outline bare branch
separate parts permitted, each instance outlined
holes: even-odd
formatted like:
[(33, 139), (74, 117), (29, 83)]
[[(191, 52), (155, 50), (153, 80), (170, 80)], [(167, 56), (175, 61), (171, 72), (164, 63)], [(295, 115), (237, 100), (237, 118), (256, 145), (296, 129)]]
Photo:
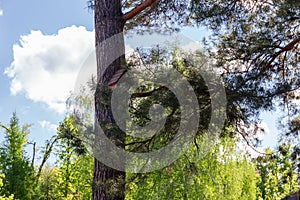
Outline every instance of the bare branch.
[(10, 129), (1, 123), (0, 122), (0, 127), (1, 127), (7, 131), (9, 134), (10, 130)]
[(33, 145), (33, 153), (32, 157), (31, 166), (34, 167), (34, 164), (36, 152), (36, 142), (29, 142), (27, 143)]
[(128, 12), (123, 15), (123, 20), (125, 21), (129, 20), (133, 18), (148, 7), (152, 5), (156, 0), (146, 0), (146, 1), (142, 3), (136, 7), (132, 9), (132, 10)]
[(45, 149), (44, 156), (43, 154), (43, 159), (38, 169), (38, 172), (36, 178), (37, 176), (37, 180), (38, 180), (41, 174), (43, 168), (46, 162), (50, 156), (51, 153), (54, 145), (57, 141), (60, 138), (58, 138), (54, 136), (52, 139), (53, 139), (53, 141), (49, 141), (46, 146)]
[(292, 50), (296, 45), (296, 44), (300, 43), (300, 37), (297, 38), (288, 44), (274, 55), (273, 55), (271, 60), (268, 62), (266, 66), (264, 66), (260, 72), (260, 74), (262, 74), (268, 69), (272, 66), (272, 64), (278, 56), (284, 52), (286, 52)]

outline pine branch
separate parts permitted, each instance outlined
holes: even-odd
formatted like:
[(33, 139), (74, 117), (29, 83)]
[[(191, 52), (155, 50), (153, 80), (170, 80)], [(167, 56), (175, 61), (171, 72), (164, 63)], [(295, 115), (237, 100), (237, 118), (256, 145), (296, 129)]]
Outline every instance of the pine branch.
[(142, 3), (136, 7), (132, 9), (132, 10), (128, 12), (123, 15), (123, 20), (126, 21), (131, 19), (138, 15), (140, 13), (148, 7), (152, 5), (156, 0), (146, 0), (146, 1)]

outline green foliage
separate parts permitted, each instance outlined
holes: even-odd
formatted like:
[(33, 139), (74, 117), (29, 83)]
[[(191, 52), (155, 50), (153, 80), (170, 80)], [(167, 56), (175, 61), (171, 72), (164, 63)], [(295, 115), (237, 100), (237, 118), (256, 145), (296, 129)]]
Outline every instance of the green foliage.
[[(0, 174), (0, 193), (2, 193), (3, 182), (3, 178), (6, 177), (4, 175)], [(0, 200), (13, 200), (13, 195), (11, 195), (8, 197), (0, 196)]]
[(60, 199), (64, 200), (77, 199), (85, 200), (86, 199), (91, 199), (91, 187), (93, 164), (93, 157), (86, 155), (77, 156), (76, 154), (72, 154), (66, 151), (62, 151), (63, 147), (60, 147), (60, 150), (57, 150), (57, 155), (60, 156), (61, 160), (57, 160), (56, 166), (52, 166), (46, 165), (43, 169), (40, 176), (39, 181), (39, 193), (40, 191), (39, 199), (44, 200), (51, 200)]
[[(142, 152), (147, 152), (159, 149), (169, 143), (174, 137), (180, 126), (180, 120), (182, 120), (180, 104), (174, 93), (166, 87), (158, 84), (142, 81), (144, 76), (147, 81), (148, 76), (152, 76), (154, 74), (158, 76), (166, 74), (170, 67), (175, 71), (181, 73), (183, 81), (188, 81), (193, 89), (198, 100), (201, 115), (198, 117), (200, 118), (198, 135), (207, 130), (210, 121), (211, 113), (211, 100), (209, 94), (208, 88), (201, 75), (200, 71), (204, 72), (208, 70), (209, 63), (207, 57), (200, 51), (185, 54), (178, 46), (168, 48), (156, 46), (150, 49), (138, 49), (139, 57), (135, 57), (134, 55), (128, 59), (128, 68), (140, 70), (141, 75), (131, 74), (127, 76), (138, 76), (140, 82), (144, 82), (138, 86), (133, 92), (129, 102), (129, 112), (133, 122), (141, 126), (147, 125), (152, 119), (149, 110), (153, 105), (158, 104), (165, 108), (165, 116), (161, 115), (154, 116), (156, 120), (166, 117), (166, 121), (163, 127), (157, 132), (157, 130), (153, 130), (153, 137), (147, 138), (130, 137), (136, 133), (127, 131), (127, 143), (126, 148), (131, 151)], [(181, 89), (179, 85), (176, 89), (178, 93), (184, 94), (187, 91), (180, 91)], [(211, 80), (210, 84), (213, 85), (213, 81)], [(172, 76), (168, 78), (172, 81)], [(117, 87), (122, 87), (122, 83)], [(131, 123), (126, 125), (130, 127)], [(144, 63), (141, 67), (140, 63)]]
[(57, 165), (53, 167), (48, 165), (41, 165), (35, 169), (34, 162), (29, 163), (29, 158), (25, 157), (25, 152), (24, 148), (27, 143), (27, 137), (29, 133), (28, 129), (29, 125), (25, 125), (21, 128), (19, 125), (19, 120), (14, 112), (8, 127), (1, 124), (1, 127), (6, 130), (5, 139), (0, 149), (0, 174), (4, 174), (0, 178), (0, 199), (5, 200), (14, 199), (25, 200), (40, 199), (38, 200), (73, 199), (83, 199), (81, 200), (91, 199), (91, 187), (93, 164), (93, 157), (88, 155), (83, 143), (79, 138), (81, 127), (75, 125), (74, 119), (72, 115), (66, 118), (59, 128), (57, 135), (51, 143), (51, 148), (47, 150), (47, 155), (43, 161), (45, 163), (52, 152), (54, 146), (56, 147)]
[(84, 200), (87, 199), (91, 199), (91, 187), (93, 167), (93, 157), (89, 155), (86, 151), (85, 147), (82, 140), (80, 140), (80, 127), (75, 123), (73, 115), (69, 115), (71, 116), (65, 118), (58, 128), (58, 136), (60, 139), (56, 153), (58, 160), (56, 164), (58, 166), (52, 170), (55, 170), (55, 186), (56, 190), (55, 199), (80, 199)]
[(49, 166), (50, 165), (45, 165), (41, 172), (39, 179), (39, 185), (38, 183), (39, 189), (39, 199), (42, 200), (53, 200), (57, 199), (58, 195), (57, 194), (57, 188), (55, 187), (57, 172), (57, 168)]
[(267, 155), (256, 159), (257, 164), (257, 168), (260, 174), (260, 182), (258, 182), (258, 190), (259, 190), (257, 198), (260, 199), (270, 200), (277, 199), (279, 200), (300, 189), (300, 185), (299, 181), (300, 177), (299, 170), (299, 155), (295, 157), (293, 154), (293, 146), (289, 144), (281, 144), (276, 152), (273, 152), (269, 150), (266, 150)]
[[(54, 199), (62, 199), (66, 200), (71, 199), (80, 199), (84, 200), (87, 199), (91, 199), (92, 189), (92, 184), (93, 157), (85, 155), (79, 156), (71, 155), (66, 153), (65, 156), (66, 156), (64, 160), (59, 162), (55, 169), (56, 173), (54, 182), (55, 186), (54, 185), (55, 190)], [(64, 153), (60, 153), (61, 155)]]
[[(195, 144), (191, 145), (187, 153), (169, 166), (161, 170), (145, 174), (127, 174), (126, 193), (126, 199), (227, 199), (280, 199), (300, 189), (299, 181), (299, 147), (288, 144), (281, 144), (276, 152), (266, 152), (269, 156), (259, 157), (255, 160), (257, 172), (252, 163), (236, 149), (235, 138), (227, 137), (228, 133), (224, 133), (222, 137), (210, 151), (205, 154), (198, 147), (203, 145), (205, 134), (198, 135)], [(7, 130), (4, 144), (1, 148), (1, 168), (0, 187), (0, 200), (25, 199), (42, 199), (46, 200), (57, 199), (91, 199), (91, 185), (93, 165), (93, 157), (87, 154), (76, 150), (76, 137), (80, 138), (80, 127), (75, 123), (73, 115), (66, 117), (58, 129), (59, 143), (56, 150), (57, 160), (56, 166), (45, 165), (38, 180), (34, 180), (34, 171), (24, 154), (24, 147), (26, 143), (26, 137), (29, 133), (27, 127), (20, 128), (18, 120), (14, 113), (9, 127), (0, 125)], [(16, 166), (23, 166), (19, 171)], [(231, 129), (226, 129), (229, 133)], [(16, 196), (22, 194), (22, 197)]]
[[(229, 110), (233, 115), (240, 112), (240, 119), (248, 123), (250, 119), (257, 117), (259, 110), (271, 110), (281, 105), (289, 119), (297, 118), (299, 111), (299, 105), (292, 103), (295, 98), (295, 90), (299, 88), (300, 84), (299, 79), (299, 55), (300, 39), (299, 35), (300, 21), (300, 5), (298, 1), (282, 0), (263, 0), (259, 1), (251, 0), (214, 0), (210, 1), (202, 0), (192, 0), (193, 11), (196, 22), (209, 28), (213, 33), (209, 41), (205, 41), (208, 52), (212, 58), (216, 59), (216, 65), (222, 69), (227, 86), (227, 90)], [(291, 126), (290, 132), (297, 133), (293, 136), (299, 137), (298, 129), (289, 121), (284, 121), (283, 127)]]
[(6, 129), (4, 142), (0, 148), (0, 173), (4, 174), (3, 184), (1, 194), (7, 196), (14, 195), (15, 199), (29, 200), (34, 198), (36, 188), (35, 173), (33, 166), (32, 167), (28, 160), (25, 156), (24, 148), (27, 142), (27, 137), (29, 133), (28, 129), (29, 125), (24, 125), (21, 129), (16, 113), (13, 113), (10, 123), (8, 127), (2, 126)]
[[(138, 15), (128, 21), (125, 25), (125, 31), (130, 31), (134, 30), (135, 33), (142, 34), (146, 31), (149, 32), (159, 32), (164, 33), (169, 32), (178, 31), (181, 26), (191, 26), (191, 4), (185, 0), (161, 0), (154, 3)], [(122, 0), (122, 9), (123, 13), (125, 13), (141, 4), (141, 1)], [(89, 9), (94, 9), (94, 0), (88, 0), (87, 2)]]
[(86, 147), (84, 146), (82, 132), (83, 134), (83, 127), (79, 126), (78, 125), (75, 120), (75, 116), (73, 115), (69, 115), (69, 116), (64, 119), (64, 120), (60, 125), (58, 129), (58, 133), (57, 137), (60, 138), (60, 145), (67, 144), (66, 151), (71, 151), (71, 148), (73, 148), (75, 152), (79, 155), (82, 155), (86, 153)]
[[(235, 148), (234, 140), (230, 138), (224, 138), (202, 158), (203, 152), (199, 151), (193, 144), (188, 152), (181, 158), (166, 168), (156, 172), (145, 174), (130, 174), (127, 178), (128, 182), (127, 187), (127, 194), (126, 199), (130, 200), (137, 199), (225, 199), (256, 199), (256, 175), (254, 167), (246, 158), (238, 153)], [(197, 142), (201, 143), (201, 138)]]
[[(233, 115), (241, 112), (239, 122), (252, 123), (249, 119), (256, 118), (260, 110), (274, 110), (280, 105), (283, 117), (280, 121), (282, 136), (281, 140), (293, 144), (299, 144), (299, 89), (300, 85), (299, 78), (299, 55), (300, 39), (299, 35), (300, 21), (300, 5), (298, 1), (282, 0), (283, 1), (271, 0), (266, 1), (218, 0), (209, 1), (199, 0), (193, 0), (195, 19), (198, 23), (209, 27), (213, 33), (210, 42), (205, 41), (208, 52), (216, 61), (216, 65), (222, 69), (227, 86), (228, 104)], [(272, 152), (272, 156), (258, 157), (258, 167), (261, 172), (261, 180), (258, 185), (259, 189), (258, 198), (267, 199), (280, 199), (296, 190), (299, 179), (299, 147), (295, 146), (293, 148), (287, 143), (280, 146), (277, 152)]]
[[(212, 44), (216, 45), (218, 51), (213, 54), (218, 59), (220, 66), (224, 67), (228, 70), (243, 72), (255, 75), (259, 75), (265, 67), (268, 72), (283, 73), (288, 76), (292, 72), (287, 69), (292, 66), (297, 67), (299, 60), (297, 53), (299, 47), (297, 46), (299, 35), (300, 4), (288, 0), (276, 1), (278, 0), (261, 1), (247, 0), (249, 1), (235, 0), (214, 0), (210, 1), (198, 0), (193, 0), (194, 6), (195, 20), (199, 23), (211, 28), (214, 34), (214, 40)], [(296, 43), (291, 43), (294, 39)], [(289, 59), (290, 55), (293, 59)], [(271, 78), (271, 76), (266, 77)]]

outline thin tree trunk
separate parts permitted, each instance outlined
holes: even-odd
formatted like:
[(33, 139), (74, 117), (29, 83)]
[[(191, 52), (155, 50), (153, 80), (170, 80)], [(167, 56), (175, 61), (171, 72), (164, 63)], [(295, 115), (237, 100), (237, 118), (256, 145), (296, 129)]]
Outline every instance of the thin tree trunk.
[[(113, 141), (120, 140), (124, 145), (125, 139), (124, 133), (121, 134), (118, 132), (107, 130), (102, 125), (109, 124), (114, 124), (115, 122), (112, 115), (110, 104), (106, 104), (101, 101), (102, 97), (107, 94), (108, 83), (117, 69), (120, 68), (121, 64), (125, 62), (125, 48), (123, 36), (117, 38), (103, 47), (102, 45), (104, 41), (113, 36), (120, 33), (123, 33), (124, 21), (122, 17), (121, 4), (121, 0), (94, 0), (95, 26), (96, 53), (97, 61), (97, 78), (98, 82), (95, 97), (95, 116), (96, 123), (101, 124), (103, 130), (105, 135)], [(95, 157), (94, 164), (94, 172), (92, 196), (94, 200), (121, 200), (125, 199), (125, 172), (116, 170), (106, 166), (100, 162)], [(122, 56), (117, 58), (112, 63), (108, 63), (110, 58), (114, 55), (114, 49), (117, 48), (123, 52), (124, 52)]]

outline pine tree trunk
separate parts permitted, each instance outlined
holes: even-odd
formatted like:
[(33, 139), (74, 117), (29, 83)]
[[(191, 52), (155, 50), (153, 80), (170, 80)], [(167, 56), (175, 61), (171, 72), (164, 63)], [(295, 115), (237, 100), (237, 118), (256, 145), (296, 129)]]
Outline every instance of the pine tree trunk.
[[(114, 124), (115, 122), (112, 115), (110, 104), (104, 104), (98, 100), (101, 98), (107, 90), (107, 86), (109, 81), (115, 72), (125, 60), (124, 52), (125, 53), (124, 37), (118, 37), (103, 48), (104, 47), (100, 45), (109, 38), (119, 33), (123, 33), (124, 21), (122, 18), (121, 4), (121, 0), (94, 0), (95, 32), (97, 65), (97, 77), (98, 83), (95, 95), (95, 107), (96, 123), (101, 124)], [(125, 172), (116, 170), (106, 166), (95, 159), (94, 162), (94, 174), (92, 195), (94, 200), (121, 200), (125, 199)], [(104, 129), (104, 134), (113, 141), (118, 140), (124, 143), (125, 136), (115, 132), (106, 130), (103, 127), (102, 130)], [(117, 48), (123, 52), (123, 55), (107, 66), (108, 59), (114, 56), (114, 49)]]

